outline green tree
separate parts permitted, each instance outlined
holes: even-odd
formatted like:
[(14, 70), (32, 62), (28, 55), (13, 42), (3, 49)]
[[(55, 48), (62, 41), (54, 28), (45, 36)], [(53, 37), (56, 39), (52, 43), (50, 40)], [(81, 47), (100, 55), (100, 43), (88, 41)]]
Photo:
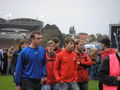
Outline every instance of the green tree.
[(76, 32), (74, 26), (71, 26), (69, 30), (69, 34), (76, 34)]
[(97, 38), (96, 40), (99, 41), (105, 38), (109, 38), (109, 36), (105, 34), (101, 35), (103, 34), (98, 33), (96, 34)]
[(80, 31), (79, 35), (89, 35), (87, 33), (81, 32)]
[(96, 38), (94, 34), (90, 34), (91, 40), (90, 38), (90, 42), (96, 41)]
[(61, 47), (63, 44), (63, 36), (61, 32), (57, 26), (56, 25), (52, 25), (48, 24), (41, 30), (41, 34), (43, 35), (43, 46), (45, 47), (47, 42), (49, 41), (47, 40), (50, 40), (55, 37), (59, 38), (61, 42)]
[(102, 34), (101, 33), (97, 33), (96, 36), (97, 37), (96, 40), (99, 41), (103, 39)]

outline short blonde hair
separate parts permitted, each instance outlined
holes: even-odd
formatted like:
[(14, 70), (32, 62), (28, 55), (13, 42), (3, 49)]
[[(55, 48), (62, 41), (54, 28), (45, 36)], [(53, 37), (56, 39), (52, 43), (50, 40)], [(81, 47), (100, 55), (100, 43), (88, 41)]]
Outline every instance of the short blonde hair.
[(52, 44), (55, 46), (55, 42), (52, 40), (50, 40), (48, 41), (46, 46), (48, 46)]
[(79, 43), (80, 42), (84, 44), (84, 41), (80, 39), (76, 39), (75, 41), (75, 45), (78, 45)]

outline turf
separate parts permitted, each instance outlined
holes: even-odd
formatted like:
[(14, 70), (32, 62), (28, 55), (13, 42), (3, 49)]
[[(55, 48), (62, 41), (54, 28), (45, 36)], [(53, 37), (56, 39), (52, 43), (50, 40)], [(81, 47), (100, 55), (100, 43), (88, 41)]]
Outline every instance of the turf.
[[(13, 81), (13, 77), (11, 76), (0, 76), (0, 90), (15, 90), (15, 85)], [(90, 80), (89, 83), (89, 90), (98, 90), (98, 81), (94, 80)]]

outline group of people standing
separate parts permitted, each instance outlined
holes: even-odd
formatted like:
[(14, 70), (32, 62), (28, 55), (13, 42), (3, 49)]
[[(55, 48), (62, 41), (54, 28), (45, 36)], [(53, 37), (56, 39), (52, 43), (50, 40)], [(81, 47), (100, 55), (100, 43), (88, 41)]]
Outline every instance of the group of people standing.
[(3, 75), (13, 75), (15, 70), (16, 63), (17, 57), (20, 52), (24, 47), (28, 46), (28, 42), (24, 40), (20, 41), (19, 47), (16, 51), (15, 49), (12, 45), (11, 47), (7, 49), (8, 48), (1, 49), (0, 54), (0, 74)]
[[(92, 66), (93, 62), (91, 58), (91, 57), (96, 55), (96, 53), (100, 50), (96, 49), (88, 56), (88, 55), (84, 50), (84, 41), (80, 40), (81, 39), (74, 40), (73, 38), (69, 37), (65, 38), (64, 42), (65, 48), (63, 49), (58, 48), (58, 47), (60, 43), (59, 39), (55, 38), (47, 42), (45, 50), (41, 45), (42, 41), (42, 37), (43, 37), (40, 32), (35, 30), (31, 32), (30, 37), (31, 42), (30, 45), (26, 45), (15, 54), (15, 66), (16, 68), (14, 74), (14, 80), (16, 84), (16, 90), (78, 90), (79, 87), (80, 89), (81, 90), (88, 90), (88, 79), (89, 81), (88, 72), (88, 68)], [(103, 39), (100, 43), (103, 50), (101, 53), (101, 64), (100, 69), (98, 75), (100, 83), (99, 85), (99, 89), (102, 90), (119, 90), (120, 86), (120, 69), (119, 71), (120, 65), (120, 47), (118, 50), (114, 49), (111, 49), (110, 46), (111, 44), (109, 39)]]
[[(111, 44), (112, 44), (110, 40), (108, 38), (104, 38), (104, 39), (100, 41), (101, 45), (102, 50), (103, 49), (100, 53), (100, 65), (98, 73), (99, 86), (99, 90), (120, 90), (120, 70), (119, 72), (120, 64), (120, 44), (118, 45), (119, 47), (118, 49), (111, 48)], [(91, 58), (92, 56), (94, 57), (100, 50), (101, 49), (95, 49), (91, 54)]]
[(92, 62), (90, 58), (83, 50), (83, 46), (84, 42), (80, 40), (74, 40), (73, 38), (69, 37), (66, 38), (64, 42), (65, 46), (65, 47), (63, 50), (59, 48), (58, 47), (60, 42), (56, 39), (53, 39), (48, 41), (45, 49), (42, 47), (40, 45), (42, 41), (42, 35), (37, 31), (33, 31), (30, 36), (31, 44), (23, 49), (18, 56), (17, 61), (15, 75), (16, 90), (19, 90), (21, 87), (21, 90), (78, 90), (78, 86), (79, 88), (80, 86), (81, 90), (88, 90), (88, 72), (87, 68), (91, 66), (92, 64)]
[(14, 48), (11, 46), (10, 48), (6, 49), (1, 49), (0, 57), (1, 55), (0, 60), (1, 63), (0, 64), (0, 71), (1, 75), (10, 75), (12, 72), (11, 64), (13, 52), (14, 52)]

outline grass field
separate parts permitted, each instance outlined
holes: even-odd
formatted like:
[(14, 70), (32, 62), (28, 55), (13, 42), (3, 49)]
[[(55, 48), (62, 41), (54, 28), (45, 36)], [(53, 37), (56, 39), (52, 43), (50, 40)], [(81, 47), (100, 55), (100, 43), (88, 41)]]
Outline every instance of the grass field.
[[(15, 85), (13, 81), (13, 77), (11, 76), (0, 76), (0, 90), (15, 90)], [(98, 90), (98, 81), (92, 80), (90, 80), (89, 85), (89, 90)]]

